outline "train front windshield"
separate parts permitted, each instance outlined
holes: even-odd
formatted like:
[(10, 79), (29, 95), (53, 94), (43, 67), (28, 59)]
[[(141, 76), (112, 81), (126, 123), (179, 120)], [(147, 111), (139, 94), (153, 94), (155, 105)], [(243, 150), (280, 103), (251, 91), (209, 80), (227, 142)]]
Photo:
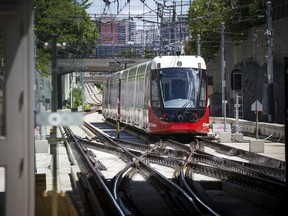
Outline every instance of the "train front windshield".
[[(152, 97), (160, 99), (164, 108), (190, 108), (194, 109), (199, 108), (205, 108), (206, 104), (206, 82), (202, 74), (202, 70), (190, 68), (167, 68), (163, 69), (159, 69), (152, 72), (152, 87), (154, 90), (152, 88)], [(153, 79), (155, 84), (153, 88)], [(162, 106), (159, 103), (158, 106)], [(156, 89), (159, 88), (159, 91)], [(158, 84), (156, 87), (156, 83)]]

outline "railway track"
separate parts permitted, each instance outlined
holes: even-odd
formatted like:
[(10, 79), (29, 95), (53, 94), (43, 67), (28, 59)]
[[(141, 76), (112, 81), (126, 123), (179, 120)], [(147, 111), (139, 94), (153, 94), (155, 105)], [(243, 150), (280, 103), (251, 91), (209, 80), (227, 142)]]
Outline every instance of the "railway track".
[(98, 172), (100, 166), (97, 166), (97, 162), (94, 158), (93, 152), (85, 147), (85, 146), (80, 144), (79, 139), (73, 134), (72, 130), (68, 127), (64, 127), (65, 134), (67, 141), (66, 145), (67, 145), (77, 153), (77, 162), (80, 168), (81, 172), (77, 173), (78, 179), (77, 184), (78, 192), (81, 196), (84, 201), (85, 209), (85, 215), (125, 215), (119, 206), (115, 201), (100, 172)]
[[(204, 148), (211, 148), (215, 144), (202, 139), (186, 144), (167, 139), (165, 141), (155, 138), (151, 145), (116, 139), (108, 136), (102, 131), (85, 122), (85, 127), (95, 135), (91, 140), (79, 137), (74, 137), (77, 141), (80, 149), (83, 148), (82, 152), (88, 154), (86, 164), (90, 165), (92, 171), (87, 172), (87, 168), (83, 169), (79, 175), (80, 182), (85, 182), (84, 191), (89, 191), (93, 195), (87, 195), (89, 202), (95, 200), (93, 206), (104, 206), (93, 212), (102, 212), (104, 216), (110, 213), (100, 209), (109, 207), (121, 215), (233, 215), (240, 213), (253, 216), (255, 212), (264, 215), (274, 215), (284, 209), (280, 209), (287, 199), (285, 192), (285, 164), (273, 160), (268, 163), (267, 159), (261, 158), (244, 153), (238, 153), (245, 161), (232, 160), (209, 154)], [(216, 145), (217, 151), (227, 155), (234, 151), (230, 149)], [(105, 191), (106, 202), (95, 204), (99, 197), (99, 191)], [(219, 194), (236, 202), (223, 201)], [(236, 203), (245, 203), (245, 211)], [(96, 185), (101, 185), (102, 189), (92, 189)], [(93, 179), (90, 186), (86, 185), (91, 178)], [(102, 180), (101, 184), (96, 181)], [(109, 206), (114, 203), (113, 208)], [(241, 208), (241, 212), (236, 209)]]
[[(194, 201), (183, 189), (168, 178), (162, 175), (156, 168), (149, 165), (146, 159), (147, 153), (152, 152), (156, 149), (158, 149), (158, 146), (152, 147), (146, 147), (148, 146), (134, 144), (130, 142), (126, 143), (109, 138), (103, 135), (100, 131), (90, 128), (92, 130), (99, 136), (109, 142), (107, 144), (110, 148), (114, 147), (116, 152), (114, 154), (119, 154), (119, 149), (121, 149), (121, 159), (128, 162), (124, 169), (121, 170), (111, 181), (111, 191), (113, 191), (115, 199), (119, 202), (126, 214), (139, 215), (201, 215), (201, 213)], [(94, 149), (98, 149), (102, 147), (99, 145), (95, 146), (93, 142), (82, 140), (85, 144), (83, 144)], [(134, 185), (138, 185), (141, 184), (141, 187)], [(171, 172), (174, 173), (174, 168)], [(146, 196), (150, 199), (145, 199)], [(155, 209), (150, 207), (155, 206)], [(141, 181), (139, 182), (139, 177)]]
[(257, 154), (252, 152), (246, 151), (228, 146), (207, 139), (199, 138), (198, 138), (200, 142), (199, 143), (200, 146), (206, 147), (210, 147), (212, 148), (223, 155), (226, 155), (230, 157), (232, 156), (236, 156), (245, 160), (249, 161), (249, 163), (261, 165), (269, 167), (283, 169), (285, 170), (286, 164), (286, 162), (268, 157)]
[(86, 102), (90, 104), (97, 105), (95, 106), (100, 106), (102, 103), (102, 96), (95, 88), (94, 84), (90, 83), (88, 84), (86, 84), (85, 87)]

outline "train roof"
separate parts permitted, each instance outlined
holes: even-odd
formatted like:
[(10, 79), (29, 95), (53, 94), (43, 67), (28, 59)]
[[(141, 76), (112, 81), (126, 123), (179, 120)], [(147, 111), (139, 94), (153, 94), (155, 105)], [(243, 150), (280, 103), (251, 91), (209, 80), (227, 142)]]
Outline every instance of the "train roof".
[(151, 69), (163, 68), (180, 67), (197, 68), (206, 69), (206, 64), (204, 60), (201, 56), (191, 55), (181, 55), (179, 56), (161, 56), (155, 57), (152, 61)]
[(204, 60), (201, 56), (191, 55), (181, 55), (179, 56), (173, 55), (169, 56), (158, 56), (151, 60), (147, 62), (142, 63), (120, 71), (108, 75), (105, 77), (110, 77), (113, 79), (119, 79), (122, 74), (129, 71), (134, 68), (134, 69), (141, 65), (151, 64), (151, 69), (167, 68), (171, 68), (175, 67), (180, 68), (178, 67), (187, 68), (198, 68), (207, 70), (206, 69), (206, 64)]

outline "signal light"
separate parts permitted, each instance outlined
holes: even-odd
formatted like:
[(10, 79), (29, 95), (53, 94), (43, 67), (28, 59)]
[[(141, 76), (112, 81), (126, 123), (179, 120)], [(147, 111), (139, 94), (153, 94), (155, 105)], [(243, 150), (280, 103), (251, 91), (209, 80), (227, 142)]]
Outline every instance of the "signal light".
[(232, 90), (241, 90), (242, 88), (242, 72), (240, 70), (236, 69), (234, 69), (231, 73), (231, 86)]

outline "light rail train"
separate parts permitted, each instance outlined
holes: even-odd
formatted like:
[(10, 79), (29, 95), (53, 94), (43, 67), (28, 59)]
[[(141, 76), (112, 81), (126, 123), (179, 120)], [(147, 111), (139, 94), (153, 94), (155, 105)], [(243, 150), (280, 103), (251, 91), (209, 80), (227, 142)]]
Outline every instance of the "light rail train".
[(159, 56), (145, 63), (140, 64), (106, 76), (104, 83), (102, 106), (102, 112), (105, 119), (112, 119), (121, 123), (137, 128), (150, 134), (159, 135), (181, 135), (185, 134), (194, 135), (206, 135), (209, 131), (209, 104), (206, 65), (204, 59), (199, 56), (194, 56), (177, 55), (173, 56)]

